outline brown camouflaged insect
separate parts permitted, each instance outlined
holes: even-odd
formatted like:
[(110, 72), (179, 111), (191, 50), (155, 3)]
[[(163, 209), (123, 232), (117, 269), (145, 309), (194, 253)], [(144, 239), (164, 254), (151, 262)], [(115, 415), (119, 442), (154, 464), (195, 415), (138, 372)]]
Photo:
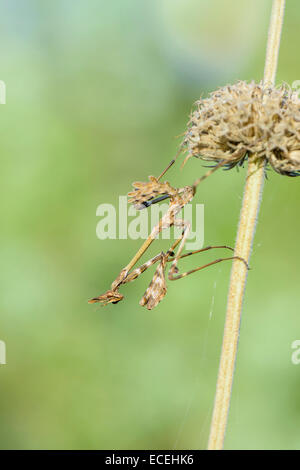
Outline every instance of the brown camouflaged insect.
[[(144, 272), (151, 266), (158, 262), (159, 263), (151, 282), (140, 302), (140, 306), (146, 306), (150, 311), (165, 297), (167, 290), (165, 276), (165, 271), (168, 263), (172, 263), (168, 275), (169, 280), (177, 280), (207, 267), (221, 262), (227, 260), (238, 259), (247, 264), (245, 260), (238, 256), (234, 256), (218, 259), (189, 271), (179, 274), (177, 265), (179, 260), (191, 255), (217, 248), (227, 249), (234, 251), (231, 247), (225, 245), (219, 246), (209, 246), (202, 249), (187, 253), (182, 255), (183, 248), (191, 228), (190, 222), (175, 217), (181, 210), (181, 209), (193, 199), (198, 185), (221, 166), (229, 161), (219, 163), (202, 177), (197, 179), (192, 186), (186, 186), (182, 188), (174, 188), (167, 182), (161, 183), (159, 180), (173, 164), (177, 158), (174, 158), (158, 178), (150, 176), (148, 182), (137, 182), (133, 183), (134, 190), (128, 193), (129, 201), (139, 210), (143, 209), (168, 198), (170, 202), (168, 209), (159, 222), (152, 230), (149, 236), (133, 258), (121, 271), (117, 277), (113, 282), (110, 289), (100, 296), (92, 298), (89, 303), (100, 303), (103, 305), (120, 302), (125, 297), (118, 291), (121, 286), (134, 280)], [(136, 269), (132, 270), (134, 266), (157, 237), (160, 232), (172, 226), (182, 228), (182, 235), (177, 239), (166, 253), (161, 252)], [(174, 250), (178, 247), (177, 254)]]

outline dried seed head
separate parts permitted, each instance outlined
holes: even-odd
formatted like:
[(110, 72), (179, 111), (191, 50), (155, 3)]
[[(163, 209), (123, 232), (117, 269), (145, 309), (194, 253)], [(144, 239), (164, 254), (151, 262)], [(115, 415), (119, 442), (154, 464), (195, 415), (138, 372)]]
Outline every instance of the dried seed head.
[(167, 292), (167, 290), (165, 278), (165, 274), (166, 262), (168, 255), (162, 254), (162, 258), (155, 272), (154, 276), (140, 302), (139, 302), (141, 306), (147, 306), (147, 310), (151, 310), (158, 305), (159, 302), (163, 299)]
[(99, 302), (100, 303), (104, 306), (110, 303), (117, 303), (122, 300), (123, 300), (124, 296), (116, 290), (109, 290), (101, 296), (93, 298), (88, 301), (88, 303), (95, 303)]
[(176, 191), (168, 182), (162, 183), (156, 178), (152, 176), (149, 176), (149, 182), (135, 182), (132, 184), (134, 191), (128, 193), (129, 200), (128, 201), (129, 203), (133, 203), (136, 209), (141, 209), (147, 206), (147, 202), (151, 201), (152, 199), (161, 195), (172, 195), (176, 193)]
[(300, 101), (297, 94), (286, 86), (275, 87), (264, 89), (262, 84), (248, 83), (241, 81), (234, 85), (221, 88), (211, 93), (209, 98), (196, 101), (196, 110), (192, 112), (183, 144), (187, 153), (186, 160), (193, 156), (208, 161), (220, 162), (224, 160), (228, 168), (241, 165), (248, 156), (255, 154), (255, 158), (266, 158), (275, 171), (283, 175), (296, 176), (300, 174)]

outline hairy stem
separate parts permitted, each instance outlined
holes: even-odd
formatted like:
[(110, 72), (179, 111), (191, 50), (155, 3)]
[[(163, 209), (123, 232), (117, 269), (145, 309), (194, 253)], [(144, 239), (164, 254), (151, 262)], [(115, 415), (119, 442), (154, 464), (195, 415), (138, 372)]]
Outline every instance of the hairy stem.
[[(235, 260), (232, 267), (223, 340), (213, 413), (208, 446), (209, 450), (218, 450), (223, 448), (225, 434), (228, 416), (236, 358), (243, 300), (247, 277), (247, 269), (244, 263)], [(264, 170), (265, 164), (261, 160), (255, 160), (255, 155), (249, 156), (249, 162), (242, 206), (235, 249), (235, 255), (243, 258), (249, 263), (252, 245), (260, 203), (264, 179)], [(285, 0), (273, 0), (272, 10), (269, 29), (264, 75), (264, 82), (266, 86), (274, 85), (278, 58), (282, 25), (284, 14)]]

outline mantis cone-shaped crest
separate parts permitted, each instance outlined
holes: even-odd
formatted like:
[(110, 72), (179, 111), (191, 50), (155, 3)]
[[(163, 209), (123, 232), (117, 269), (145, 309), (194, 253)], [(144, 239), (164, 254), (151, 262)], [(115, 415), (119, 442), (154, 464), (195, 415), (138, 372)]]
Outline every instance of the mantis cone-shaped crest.
[(129, 203), (133, 203), (136, 209), (142, 209), (148, 206), (150, 201), (159, 196), (171, 196), (175, 194), (176, 190), (167, 182), (161, 183), (158, 179), (153, 176), (149, 176), (149, 182), (134, 182), (132, 185), (135, 190), (128, 193), (129, 200), (128, 201)]

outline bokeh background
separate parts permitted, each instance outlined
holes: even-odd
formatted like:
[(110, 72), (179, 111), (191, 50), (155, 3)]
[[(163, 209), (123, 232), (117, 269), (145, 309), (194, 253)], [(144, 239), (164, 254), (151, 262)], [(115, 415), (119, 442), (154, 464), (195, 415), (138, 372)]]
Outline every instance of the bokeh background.
[[(89, 298), (103, 292), (141, 244), (139, 240), (99, 240), (96, 236), (96, 207), (102, 203), (118, 204), (118, 195), (127, 193), (133, 181), (159, 174), (177, 151), (193, 102), (219, 86), (241, 79), (262, 79), (271, 0), (151, 0), (90, 0), (41, 2), (37, 0), (8, 0), (1, 2), (0, 29), (0, 78), (7, 86), (6, 104), (0, 106), (1, 202), (1, 298), (0, 339), (7, 343), (7, 365), (0, 366), (0, 445), (2, 449), (202, 449), (206, 446), (214, 397), (231, 264), (225, 263), (169, 285), (167, 297), (151, 313), (137, 304), (151, 277), (151, 272), (122, 290), (127, 298), (118, 305), (105, 308), (86, 304)], [(226, 445), (227, 449), (295, 449), (300, 447), (300, 365), (291, 364), (292, 342), (300, 338), (299, 253), (299, 207), (300, 179), (287, 178), (270, 172), (265, 187), (248, 280)], [(205, 244), (234, 244), (246, 170), (217, 173), (203, 184), (195, 202), (205, 203)], [(290, 83), (300, 78), (299, 45), (300, 2), (287, 2), (277, 81)], [(178, 164), (167, 177), (173, 184), (188, 184), (205, 171), (199, 161), (194, 160), (181, 171)], [(209, 261), (219, 254), (208, 253), (186, 261), (186, 268)]]

